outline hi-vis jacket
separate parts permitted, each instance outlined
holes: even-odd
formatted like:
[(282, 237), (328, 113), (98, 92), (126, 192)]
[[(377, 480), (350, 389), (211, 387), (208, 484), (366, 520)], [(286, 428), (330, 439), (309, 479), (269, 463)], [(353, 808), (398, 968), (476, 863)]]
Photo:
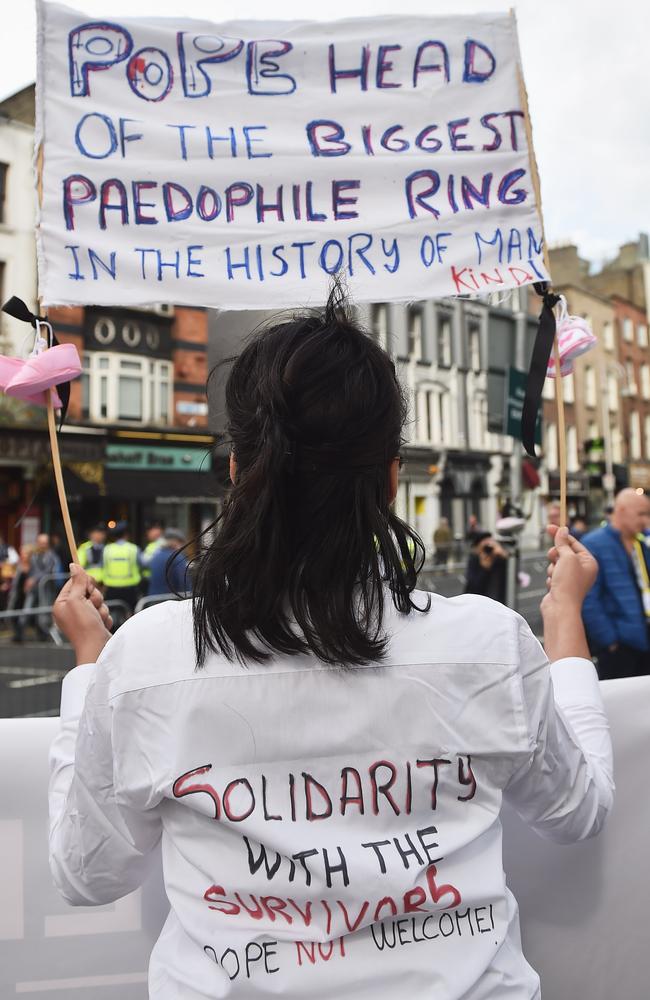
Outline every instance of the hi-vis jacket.
[(123, 540), (105, 545), (103, 553), (102, 568), (102, 582), (109, 588), (133, 587), (138, 586), (142, 577), (140, 566), (142, 556), (136, 544)]
[(147, 856), (161, 838), (170, 914), (149, 962), (149, 996), (158, 1000), (281, 996), (287, 1000), (532, 1000), (539, 997), (539, 979), (522, 955), (516, 902), (504, 883), (500, 814), (504, 798), (542, 835), (567, 844), (598, 832), (613, 801), (611, 746), (594, 667), (588, 660), (562, 660), (552, 667), (524, 621), (510, 610), (478, 596), (448, 599), (432, 595), (429, 613), (400, 615), (386, 597), (389, 652), (383, 665), (337, 670), (304, 655), (245, 667), (213, 654), (202, 671), (194, 668), (191, 602), (165, 603), (137, 614), (112, 637), (97, 664), (76, 668), (64, 680), (60, 731), (51, 752), (51, 868), (58, 887), (71, 903), (106, 903), (134, 890), (145, 876)]

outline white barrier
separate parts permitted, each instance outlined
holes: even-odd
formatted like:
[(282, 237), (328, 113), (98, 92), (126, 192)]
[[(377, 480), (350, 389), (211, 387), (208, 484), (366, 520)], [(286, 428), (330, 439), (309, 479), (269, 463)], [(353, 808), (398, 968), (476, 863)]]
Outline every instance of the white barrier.
[[(506, 870), (510, 884), (521, 905), (524, 951), (541, 976), (543, 1000), (643, 1000), (650, 981), (650, 947), (645, 904), (650, 892), (650, 867), (646, 860), (650, 823), (650, 797), (647, 792), (646, 769), (650, 754), (650, 677), (607, 682), (603, 686), (614, 739), (617, 791), (615, 810), (603, 834), (593, 841), (564, 848), (540, 840), (509, 813), (504, 817)], [(162, 889), (159, 855), (152, 859), (152, 872), (141, 890), (114, 904), (93, 908), (69, 908), (52, 886), (47, 865), (47, 753), (58, 719), (12, 719), (0, 721), (0, 990), (1, 1000), (18, 995), (82, 1000), (145, 1000), (148, 955), (162, 924), (168, 906)]]

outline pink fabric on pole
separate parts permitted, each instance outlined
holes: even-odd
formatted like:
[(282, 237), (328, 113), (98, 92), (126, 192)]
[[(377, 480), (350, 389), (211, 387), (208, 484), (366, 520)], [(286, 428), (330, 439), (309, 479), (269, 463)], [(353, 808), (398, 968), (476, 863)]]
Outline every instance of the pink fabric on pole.
[(6, 386), (4, 391), (9, 395), (24, 399), (73, 379), (81, 374), (82, 368), (78, 353), (75, 346), (71, 344), (60, 344), (27, 359)]
[[(26, 363), (24, 359), (0, 355), (0, 391), (5, 392), (7, 387), (18, 373), (22, 370)], [(47, 398), (44, 391), (36, 391), (30, 390), (23, 393), (7, 393), (31, 405), (47, 406)], [(53, 404), (55, 409), (60, 409), (63, 405), (55, 389), (53, 397)]]
[[(596, 344), (597, 340), (585, 319), (568, 314), (566, 300), (562, 296), (560, 307), (561, 311), (557, 322), (556, 335), (559, 347), (561, 376), (565, 376), (572, 373), (574, 359), (588, 351)], [(555, 356), (552, 354), (547, 367), (547, 377), (556, 378)]]

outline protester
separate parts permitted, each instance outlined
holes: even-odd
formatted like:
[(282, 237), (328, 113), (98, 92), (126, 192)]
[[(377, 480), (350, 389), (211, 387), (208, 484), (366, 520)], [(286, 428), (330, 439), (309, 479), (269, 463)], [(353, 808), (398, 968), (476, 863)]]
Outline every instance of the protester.
[(5, 610), (19, 558), (18, 554), (13, 546), (7, 544), (1, 534), (0, 536), (0, 611)]
[(154, 555), (164, 543), (162, 522), (154, 521), (147, 526), (146, 533), (146, 544), (143, 551), (142, 558), (142, 578), (148, 582), (150, 575), (150, 564)]
[(592, 651), (597, 656), (599, 676), (603, 679), (632, 676), (650, 673), (650, 552), (642, 539), (650, 509), (650, 500), (629, 487), (617, 495), (609, 523), (583, 537), (584, 544), (597, 560), (599, 568), (598, 577), (584, 604), (583, 619)]
[[(91, 579), (76, 567), (57, 605), (56, 623), (71, 639), (80, 666), (64, 678), (61, 731), (52, 747), (50, 862), (55, 882), (71, 903), (102, 904), (139, 887), (161, 839), (170, 915), (150, 961), (149, 996), (155, 1000), (241, 995), (253, 1000), (272, 994), (291, 1000), (445, 996), (446, 1000), (539, 996), (539, 980), (522, 956), (517, 909), (503, 874), (500, 809), (506, 798), (531, 827), (561, 843), (596, 834), (612, 803), (611, 751), (604, 712), (580, 617), (582, 598), (594, 579), (595, 561), (564, 528), (555, 535), (542, 610), (552, 667), (525, 622), (507, 608), (473, 595), (449, 599), (414, 589), (425, 556), (421, 539), (390, 509), (398, 488), (400, 446), (408, 409), (391, 360), (334, 294), (323, 311), (295, 315), (251, 337), (230, 372), (226, 388), (232, 486), (213, 538), (199, 558), (192, 601), (165, 602), (137, 614), (110, 639), (106, 609)], [(429, 939), (415, 948), (374, 945), (396, 923), (405, 941)], [(455, 917), (483, 930), (458, 941)], [(332, 961), (307, 959), (316, 944)], [(243, 971), (255, 953), (269, 960)], [(237, 961), (247, 978), (231, 984)]]
[(449, 559), (453, 543), (453, 536), (447, 517), (441, 517), (438, 526), (433, 534), (434, 554), (434, 561), (435, 565), (446, 565)]
[(106, 530), (103, 525), (99, 524), (90, 530), (88, 539), (78, 548), (79, 563), (84, 570), (98, 583), (102, 583), (103, 571), (103, 555), (106, 539)]
[(578, 541), (582, 540), (583, 536), (588, 532), (588, 524), (585, 518), (577, 514), (571, 521), (570, 528), (570, 532), (573, 537), (577, 538)]
[(186, 543), (185, 537), (179, 530), (171, 528), (164, 532), (162, 543), (154, 553), (149, 564), (150, 576), (148, 582), (148, 593), (150, 597), (169, 594), (185, 594), (191, 591), (191, 585), (188, 561), (184, 554), (180, 551)]
[(470, 539), (471, 547), (466, 569), (466, 576), (465, 593), (482, 595), (504, 604), (506, 603), (506, 570), (509, 554), (494, 538), (489, 531), (478, 532)]
[[(56, 577), (59, 572), (59, 559), (51, 547), (49, 534), (42, 533), (37, 536), (35, 547), (31, 554), (28, 575), (24, 583), (25, 599), (22, 607), (26, 611), (39, 606), (45, 607), (53, 604), (58, 588)], [(43, 614), (36, 616), (25, 616), (21, 621), (22, 628), (26, 622), (35, 629), (39, 638), (44, 641), (49, 640), (49, 614)]]
[[(7, 611), (19, 611), (24, 608), (27, 595), (26, 584), (30, 570), (30, 563), (33, 550), (32, 546), (21, 546), (18, 561), (14, 567), (15, 571), (12, 581), (8, 598)], [(24, 626), (29, 623), (28, 619), (17, 616), (12, 618), (13, 633), (12, 642), (21, 644), (24, 640)]]
[(141, 594), (140, 590), (143, 560), (141, 549), (129, 540), (129, 525), (125, 522), (118, 522), (112, 533), (111, 541), (105, 545), (102, 556), (102, 580), (107, 601), (118, 600), (124, 602), (132, 613)]

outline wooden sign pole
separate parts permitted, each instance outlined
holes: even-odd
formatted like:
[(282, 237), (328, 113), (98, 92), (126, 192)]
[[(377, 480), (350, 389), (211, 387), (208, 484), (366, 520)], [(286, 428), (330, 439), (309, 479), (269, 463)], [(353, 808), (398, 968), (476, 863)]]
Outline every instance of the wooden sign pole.
[[(78, 552), (71, 521), (65, 488), (56, 425), (55, 413), (53, 403), (54, 390), (50, 388), (47, 392), (47, 421), (52, 460), (52, 465), (65, 533), (72, 561), (79, 564)], [(40, 208), (42, 198), (43, 145), (41, 141), (37, 158), (37, 191)], [(39, 297), (39, 312), (42, 308), (41, 301)]]
[[(556, 337), (554, 344), (555, 376), (555, 387), (560, 485), (560, 523), (563, 527), (568, 524), (567, 505), (567, 465), (564, 396), (558, 342)], [(518, 57), (517, 71), (521, 104), (524, 115), (524, 122), (527, 141), (532, 184), (542, 230), (543, 248), (543, 259), (548, 274), (550, 275), (550, 263), (544, 230), (540, 183), (534, 150), (532, 130), (527, 93), (523, 76), (520, 57)], [(517, 37), (515, 12), (511, 8), (510, 13), (513, 23), (516, 39)]]

